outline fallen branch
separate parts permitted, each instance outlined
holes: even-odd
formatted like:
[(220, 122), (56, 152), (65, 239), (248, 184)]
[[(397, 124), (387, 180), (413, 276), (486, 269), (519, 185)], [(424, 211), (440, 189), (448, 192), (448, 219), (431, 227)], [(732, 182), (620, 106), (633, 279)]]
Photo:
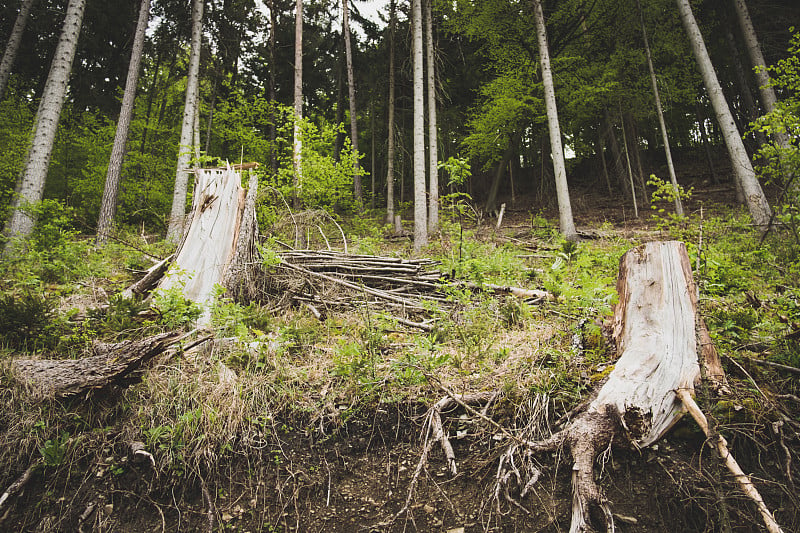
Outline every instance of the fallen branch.
[(689, 414), (692, 416), (709, 440), (708, 445), (716, 450), (719, 456), (736, 480), (742, 491), (755, 503), (767, 529), (771, 533), (783, 533), (772, 514), (766, 506), (760, 494), (750, 479), (743, 471), (728, 449), (726, 440), (719, 434), (712, 434), (709, 428), (708, 421), (692, 397), (690, 391), (686, 389), (677, 389), (676, 393)]

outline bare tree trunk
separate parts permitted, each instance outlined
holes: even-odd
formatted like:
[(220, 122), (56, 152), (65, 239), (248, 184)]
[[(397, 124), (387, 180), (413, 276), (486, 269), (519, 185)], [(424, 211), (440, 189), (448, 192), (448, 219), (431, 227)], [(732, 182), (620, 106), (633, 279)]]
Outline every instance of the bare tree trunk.
[(427, 224), (427, 213), (425, 167), (424, 103), (422, 15), (421, 0), (412, 0), (413, 70), (413, 163), (414, 203), (414, 251), (419, 252), (428, 242)]
[(192, 154), (194, 123), (198, 97), (200, 53), (202, 38), (203, 0), (193, 0), (192, 9), (192, 24), (191, 53), (187, 76), (187, 85), (180, 140), (178, 151), (178, 158), (173, 199), (167, 234), (167, 239), (173, 242), (178, 242), (183, 234), (189, 174), (189, 164)]
[(125, 88), (113, 146), (107, 172), (105, 185), (98, 222), (96, 244), (101, 245), (105, 243), (112, 225), (117, 204), (120, 176), (134, 105), (146, 30), (149, 18), (150, 6), (150, 0), (142, 0), (140, 8)]
[(396, 17), (396, 9), (395, 0), (390, 0), (389, 41), (389, 84), (388, 107), (388, 130), (387, 163), (387, 176), (386, 180), (387, 192), (386, 222), (391, 224), (394, 223), (394, 180), (395, 138), (395, 64), (395, 52), (394, 48)]
[(375, 158), (376, 154), (375, 133), (375, 109), (374, 100), (370, 98), (370, 131), (371, 153), (370, 163), (371, 167), (370, 171), (371, 183), (370, 208), (375, 209), (376, 185), (376, 162)]
[[(723, 24), (725, 39), (730, 52), (730, 56), (738, 84), (740, 96), (747, 114), (747, 122), (753, 122), (758, 118), (759, 114), (757, 106), (752, 94), (750, 85), (746, 71), (739, 56), (739, 52), (734, 35), (729, 24)], [(758, 146), (765, 144), (766, 140), (764, 133), (759, 130), (755, 130), (755, 135)]]
[[(715, 185), (719, 183), (719, 179), (717, 175), (713, 160), (710, 142), (706, 128), (704, 115), (698, 102), (695, 102), (695, 109), (702, 141), (708, 164), (712, 177), (712, 181)], [(737, 192), (739, 189), (737, 186)]]
[(351, 144), (352, 149), (354, 173), (353, 179), (354, 191), (354, 196), (357, 203), (361, 204), (363, 198), (361, 177), (360, 172), (360, 166), (358, 158), (358, 139), (357, 122), (356, 101), (355, 84), (352, 59), (352, 51), (350, 39), (348, 0), (342, 0), (343, 16), (343, 34), (346, 56), (346, 62), (348, 81), (348, 89), (350, 116)]
[(484, 209), (488, 213), (494, 213), (497, 209), (497, 197), (500, 185), (506, 168), (515, 152), (516, 146), (521, 135), (521, 132), (518, 132), (509, 139), (509, 143), (498, 166), (488, 194)]
[(544, 89), (546, 113), (547, 114), (551, 145), (551, 152), (553, 161), (559, 210), (560, 230), (563, 236), (568, 240), (577, 240), (577, 234), (574, 224), (568, 188), (562, 143), (549, 56), (549, 52), (544, 17), (540, 0), (533, 0), (534, 13)]
[(620, 121), (622, 129), (623, 141), (624, 146), (628, 177), (631, 190), (631, 197), (633, 202), (635, 218), (639, 218), (638, 207), (638, 202), (636, 196), (636, 192), (630, 160), (629, 149), (625, 125), (625, 120), (620, 107)]
[[(61, 110), (65, 98), (69, 76), (77, 45), (85, 7), (85, 0), (70, 0), (66, 12), (64, 24), (48, 75), (38, 109), (30, 147), (25, 168), (18, 183), (12, 203), (12, 213), (3, 233), (8, 237), (14, 239), (27, 237), (32, 231), (36, 221), (31, 213), (23, 208), (41, 201)], [(3, 254), (10, 253), (11, 248), (7, 245)]]
[[(733, 0), (738, 22), (746, 44), (747, 51), (757, 79), (761, 96), (761, 100), (767, 113), (769, 113), (773, 111), (777, 102), (775, 92), (771, 84), (771, 80), (757, 37), (745, 0)], [(774, 135), (777, 142), (782, 146), (788, 145), (788, 139), (785, 133), (778, 133)]]
[(605, 153), (604, 140), (604, 136), (600, 128), (603, 126), (599, 126), (598, 129), (599, 134), (598, 137), (597, 151), (598, 151), (601, 161), (603, 172), (609, 195), (610, 197), (613, 193), (606, 162)]
[(428, 231), (435, 232), (438, 228), (439, 223), (438, 162), (438, 131), (436, 103), (435, 66), (435, 55), (433, 35), (432, 9), (431, 5), (433, 0), (425, 0), (425, 22), (427, 71), (426, 76), (428, 99), (428, 124), (429, 162)]
[(13, 27), (0, 64), (0, 101), (3, 97), (11, 74), (12, 69), (32, 6), (35, 0), (22, 0), (16, 20)]
[(270, 161), (272, 176), (276, 175), (278, 169), (276, 143), (277, 139), (275, 108), (277, 102), (276, 87), (276, 71), (275, 58), (276, 36), (276, 15), (275, 11), (274, 0), (269, 0), (270, 22), (269, 53), (270, 62), (269, 85), (270, 111)]
[(730, 156), (735, 178), (742, 188), (747, 206), (755, 224), (763, 230), (767, 229), (771, 216), (771, 209), (756, 176), (740, 135), (737, 130), (732, 116), (715, 73), (702, 36), (693, 14), (688, 0), (677, 0), (678, 9), (704, 81), (708, 94), (713, 106)]
[(684, 215), (682, 201), (679, 194), (679, 188), (672, 158), (668, 134), (662, 108), (656, 75), (654, 69), (647, 34), (644, 16), (640, 3), (640, 0), (636, 0), (639, 13), (642, 33), (652, 88), (654, 93), (655, 105), (666, 158), (670, 179), (675, 197), (675, 204), (676, 214), (682, 218)]
[(302, 66), (303, 4), (302, 0), (296, 0), (295, 23), (295, 50), (294, 73), (294, 116), (295, 122), (293, 132), (294, 136), (293, 141), (293, 158), (294, 176), (293, 187), (294, 191), (293, 202), (293, 207), (299, 208), (299, 192), (302, 182), (302, 144), (300, 124), (302, 119), (303, 107), (303, 90), (302, 86), (303, 78)]

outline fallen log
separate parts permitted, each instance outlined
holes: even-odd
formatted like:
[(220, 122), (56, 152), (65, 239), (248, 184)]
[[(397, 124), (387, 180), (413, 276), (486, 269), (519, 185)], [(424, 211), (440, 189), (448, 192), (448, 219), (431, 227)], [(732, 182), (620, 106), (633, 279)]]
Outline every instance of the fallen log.
[(162, 352), (179, 339), (180, 334), (175, 332), (167, 332), (138, 341), (125, 341), (111, 344), (96, 342), (93, 347), (94, 355), (80, 359), (16, 359), (11, 363), (11, 373), (33, 400), (39, 401), (76, 395), (89, 390), (102, 388), (110, 384), (129, 381), (144, 364)]

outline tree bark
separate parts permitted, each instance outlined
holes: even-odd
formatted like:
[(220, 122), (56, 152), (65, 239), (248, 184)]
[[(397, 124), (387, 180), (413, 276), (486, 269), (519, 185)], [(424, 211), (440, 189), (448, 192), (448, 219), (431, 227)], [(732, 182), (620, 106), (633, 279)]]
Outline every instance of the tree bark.
[(771, 216), (771, 209), (756, 176), (740, 135), (737, 130), (712, 64), (688, 0), (677, 0), (677, 6), (700, 70), (710, 99), (715, 111), (732, 164), (735, 178), (741, 186), (748, 209), (755, 224), (764, 232), (768, 229)]
[(496, 170), (487, 198), (484, 209), (488, 213), (494, 213), (497, 209), (497, 198), (500, 184), (508, 164), (515, 152), (516, 146), (521, 136), (521, 132), (517, 132), (509, 139), (509, 143)]
[(194, 123), (198, 100), (200, 54), (202, 38), (203, 0), (193, 0), (192, 7), (192, 28), (190, 62), (188, 67), (186, 92), (178, 154), (178, 159), (172, 205), (167, 234), (167, 239), (173, 242), (178, 242), (183, 234), (186, 205), (186, 200), (189, 176), (189, 162), (192, 156), (192, 147), (194, 140)]
[(351, 0), (342, 0), (343, 18), (343, 33), (345, 48), (346, 62), (348, 82), (348, 90), (350, 117), (351, 144), (354, 170), (353, 182), (354, 188), (354, 198), (359, 205), (363, 199), (362, 185), (358, 155), (359, 146), (358, 140), (356, 98), (354, 74), (353, 70), (352, 53), (349, 23), (349, 9), (348, 2)]
[(35, 0), (22, 0), (17, 17), (13, 27), (7, 44), (0, 62), (0, 100), (2, 100), (6, 89), (17, 54), (24, 30), (32, 7)]
[(572, 212), (567, 181), (563, 149), (552, 77), (544, 16), (540, 0), (533, 0), (534, 16), (536, 27), (545, 99), (545, 103), (549, 132), (559, 210), (560, 231), (567, 240), (577, 240), (578, 236), (575, 227)]
[(428, 243), (425, 161), (424, 106), (422, 18), (421, 0), (412, 0), (413, 70), (413, 146), (414, 220), (414, 252), (418, 252)]
[(435, 66), (435, 53), (433, 36), (432, 5), (433, 0), (425, 0), (426, 67), (427, 65), (426, 80), (428, 99), (428, 125), (429, 161), (428, 170), (429, 174), (428, 219), (428, 232), (435, 232), (438, 228), (439, 223), (438, 160), (438, 131), (436, 101)]
[(389, 41), (389, 84), (388, 107), (388, 129), (387, 152), (387, 197), (386, 222), (390, 224), (394, 223), (394, 171), (395, 149), (395, 66), (395, 46), (396, 7), (395, 0), (390, 0)]
[(627, 170), (628, 177), (634, 209), (635, 218), (639, 218), (638, 205), (636, 194), (636, 189), (633, 176), (630, 159), (629, 148), (625, 125), (625, 118), (622, 113), (620, 104), (620, 120), (622, 131)]
[[(26, 207), (41, 201), (61, 111), (66, 94), (68, 82), (81, 28), (86, 0), (70, 0), (66, 12), (65, 20), (45, 85), (36, 116), (31, 145), (28, 154), (25, 168), (18, 183), (12, 203), (12, 213), (3, 233), (12, 240), (27, 237), (32, 231), (36, 221)], [(4, 254), (10, 253), (9, 242), (6, 246)]]
[(134, 105), (146, 30), (149, 18), (150, 6), (150, 0), (142, 0), (137, 23), (122, 103), (106, 177), (105, 185), (98, 222), (96, 241), (97, 245), (105, 244), (112, 226), (117, 204), (117, 200), (121, 171)]
[[(759, 116), (758, 108), (752, 94), (750, 85), (746, 71), (739, 56), (739, 52), (734, 35), (729, 24), (723, 24), (725, 37), (726, 42), (730, 51), (731, 62), (734, 69), (739, 90), (746, 113), (746, 122), (754, 122)], [(766, 141), (764, 133), (759, 130), (754, 131), (758, 146), (763, 145)]]
[(636, 0), (639, 14), (642, 33), (649, 73), (654, 95), (656, 109), (660, 131), (664, 145), (664, 150), (670, 179), (675, 197), (675, 208), (677, 216), (684, 217), (684, 212), (682, 202), (679, 192), (679, 188), (672, 158), (668, 134), (662, 108), (656, 75), (654, 70), (651, 53), (648, 40), (644, 16), (643, 12), (641, 8), (640, 0)]
[(302, 143), (300, 123), (303, 115), (303, 71), (302, 45), (303, 39), (303, 4), (302, 0), (296, 0), (295, 19), (295, 45), (294, 68), (294, 119), (295, 121), (293, 131), (293, 168), (294, 172), (293, 185), (294, 190), (293, 203), (293, 208), (298, 208), (300, 204), (299, 197), (299, 190), (302, 185)]

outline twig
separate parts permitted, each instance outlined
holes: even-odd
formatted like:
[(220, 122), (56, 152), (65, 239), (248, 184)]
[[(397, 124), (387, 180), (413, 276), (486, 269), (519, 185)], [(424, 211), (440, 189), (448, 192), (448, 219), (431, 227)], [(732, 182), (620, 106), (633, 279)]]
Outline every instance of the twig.
[(794, 367), (772, 362), (770, 361), (752, 358), (747, 359), (757, 364), (764, 365), (768, 366), (791, 373), (795, 374), (800, 375), (800, 368)]

